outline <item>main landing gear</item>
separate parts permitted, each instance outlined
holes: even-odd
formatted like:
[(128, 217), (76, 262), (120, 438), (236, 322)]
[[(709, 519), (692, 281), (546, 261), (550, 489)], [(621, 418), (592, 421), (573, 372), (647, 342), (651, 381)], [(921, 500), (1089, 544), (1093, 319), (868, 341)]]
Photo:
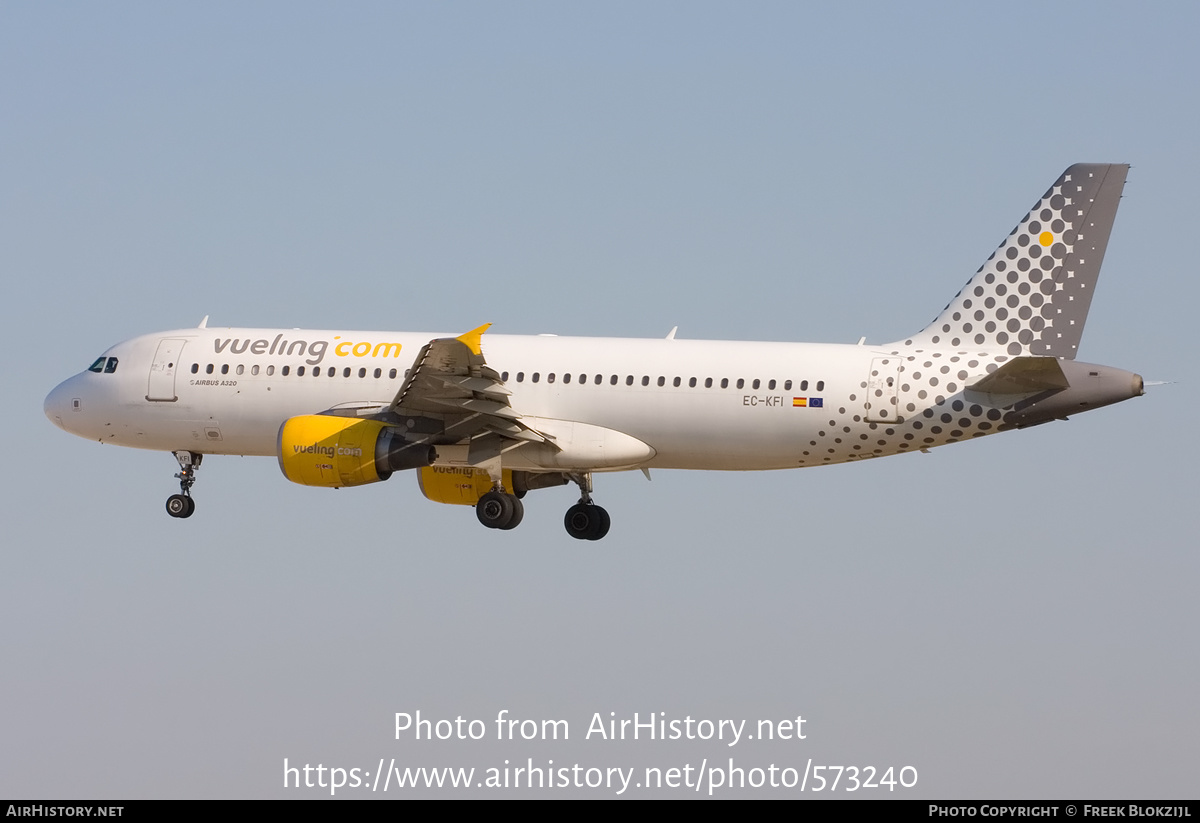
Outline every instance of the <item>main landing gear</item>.
[(489, 528), (505, 530), (511, 530), (522, 522), (524, 510), (521, 500), (515, 495), (504, 492), (502, 487), (498, 487), (483, 495), (476, 504), (476, 514), (480, 523)]
[(608, 512), (602, 507), (594, 503), (591, 497), (592, 486), (590, 473), (571, 474), (571, 479), (579, 486), (581, 494), (579, 502), (568, 509), (564, 518), (564, 526), (569, 535), (580, 540), (600, 540), (608, 533), (611, 523)]
[(181, 493), (170, 496), (166, 502), (166, 509), (169, 515), (176, 518), (186, 518), (191, 516), (195, 509), (195, 502), (190, 495), (190, 488), (195, 482), (195, 474), (202, 462), (202, 454), (185, 451), (173, 452), (180, 466), (180, 472), (174, 476), (180, 480)]
[(564, 484), (570, 480), (579, 486), (581, 495), (578, 503), (569, 508), (564, 519), (565, 530), (574, 538), (582, 540), (599, 540), (608, 533), (611, 523), (608, 512), (602, 507), (594, 503), (591, 497), (592, 484), (590, 473), (539, 475), (542, 479), (535, 484), (520, 479), (516, 480), (517, 494), (507, 493), (498, 481), (490, 491), (480, 497), (475, 507), (478, 520), (488, 528), (510, 530), (520, 524), (523, 518), (524, 508), (520, 499), (530, 487), (539, 488)]
[(604, 508), (589, 501), (578, 503), (569, 508), (564, 518), (564, 525), (568, 534), (577, 539), (584, 540), (599, 540), (607, 534), (611, 525), (610, 516)]

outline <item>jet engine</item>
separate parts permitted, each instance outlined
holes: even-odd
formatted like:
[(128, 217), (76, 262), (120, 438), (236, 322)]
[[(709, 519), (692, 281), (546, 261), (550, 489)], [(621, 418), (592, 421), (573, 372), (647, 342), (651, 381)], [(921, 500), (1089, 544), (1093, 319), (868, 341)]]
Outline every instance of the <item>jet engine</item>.
[(327, 415), (306, 415), (291, 418), (284, 422), (279, 433), (277, 450), (280, 467), (286, 477), (293, 482), (304, 485), (335, 488), (362, 485), (388, 479), (394, 471), (430, 466), (436, 456), (435, 448), (428, 444), (414, 444), (405, 440), (394, 427), (375, 420)]

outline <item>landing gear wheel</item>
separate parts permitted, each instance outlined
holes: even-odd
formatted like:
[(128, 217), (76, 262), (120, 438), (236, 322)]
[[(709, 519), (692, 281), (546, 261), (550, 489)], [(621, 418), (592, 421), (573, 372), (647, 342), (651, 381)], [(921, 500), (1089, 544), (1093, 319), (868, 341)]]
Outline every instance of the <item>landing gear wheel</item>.
[(176, 518), (186, 518), (191, 516), (195, 509), (195, 503), (193, 499), (187, 496), (180, 494), (169, 496), (166, 503), (166, 509), (169, 515)]
[(611, 524), (611, 520), (609, 514), (605, 508), (593, 504), (598, 521), (594, 534), (588, 539), (595, 540), (599, 540), (606, 536), (609, 531)]
[(507, 530), (515, 529), (523, 520), (524, 509), (522, 501), (516, 495), (508, 495), (513, 503), (513, 513), (508, 523), (500, 528)]
[(600, 540), (608, 533), (611, 523), (610, 517), (604, 508), (591, 503), (579, 503), (569, 508), (564, 518), (564, 525), (568, 534), (577, 539), (586, 540)]
[(166, 503), (166, 509), (169, 515), (176, 518), (188, 518), (195, 512), (195, 501), (190, 495), (190, 489), (195, 482), (195, 475), (202, 461), (203, 455), (187, 451), (177, 451), (173, 453), (180, 467), (180, 472), (174, 475), (180, 482), (180, 494), (176, 494), (169, 497)]
[(476, 505), (476, 514), (480, 523), (489, 528), (509, 530), (519, 524), (523, 516), (523, 506), (515, 496), (498, 491), (492, 491), (483, 495)]

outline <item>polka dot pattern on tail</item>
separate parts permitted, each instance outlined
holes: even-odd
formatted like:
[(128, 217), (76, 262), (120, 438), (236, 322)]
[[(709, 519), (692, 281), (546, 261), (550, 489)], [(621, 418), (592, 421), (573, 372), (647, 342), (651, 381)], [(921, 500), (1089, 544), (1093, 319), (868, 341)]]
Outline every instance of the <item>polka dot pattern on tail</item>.
[(947, 307), (926, 329), (899, 345), (924, 349), (974, 347), (1015, 355), (1030, 354), (1073, 358), (1076, 353), (1128, 166), (1081, 164), (1069, 168), (1034, 206)]

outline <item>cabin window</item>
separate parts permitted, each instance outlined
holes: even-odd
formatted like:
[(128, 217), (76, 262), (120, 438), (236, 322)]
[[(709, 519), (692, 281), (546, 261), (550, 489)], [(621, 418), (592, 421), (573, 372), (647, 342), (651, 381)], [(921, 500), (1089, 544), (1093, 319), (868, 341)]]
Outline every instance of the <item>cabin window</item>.
[(705, 388), (711, 388), (713, 384), (713, 379), (711, 378), (706, 378), (705, 381)]
[(569, 384), (571, 381), (571, 374), (569, 373), (565, 373), (563, 379), (564, 384)]
[(550, 383), (554, 383), (555, 381), (555, 373), (549, 373), (547, 376), (547, 382)]
[(266, 370), (267, 377), (268, 376), (273, 376), (275, 368), (273, 365), (269, 365)]
[(681, 383), (681, 378), (677, 376), (673, 380), (673, 386), (676, 387), (680, 387)]
[(284, 376), (288, 376), (290, 372), (290, 367), (285, 365), (281, 370), (281, 375)]
[(392, 368), (389, 372), (389, 378), (394, 380), (397, 376), (397, 370)]
[(199, 364), (195, 363), (193, 363), (191, 367), (191, 373), (195, 374), (198, 373), (199, 369)]
[(618, 381), (618, 376), (614, 374), (615, 375), (611, 375), (610, 380), (610, 384), (614, 386), (617, 385)]
[(627, 386), (632, 386), (634, 382), (634, 375), (627, 375), (625, 382)]
[(236, 371), (235, 369), (237, 375), (242, 375), (244, 372), (244, 365), (240, 364), (236, 367)]
[(509, 372), (505, 371), (501, 373), (501, 382), (507, 382), (509, 378)]
[(600, 374), (596, 374), (594, 380), (595, 385), (602, 385), (603, 376)]
[(255, 376), (259, 375), (260, 369), (259, 365), (253, 365), (251, 368), (251, 375)]
[(729, 381), (728, 378), (722, 378), (719, 386), (723, 389), (728, 388)]
[(361, 380), (361, 378), (365, 378), (366, 374), (366, 369), (364, 368), (360, 368), (358, 372), (358, 376)]
[(752, 389), (756, 390), (760, 388), (761, 383), (760, 379), (754, 379), (752, 382)]
[(648, 386), (650, 380), (649, 376), (643, 376), (641, 382), (642, 386)]
[(689, 379), (689, 387), (693, 388), (696, 387), (697, 383), (697, 378), (693, 377)]
[(296, 372), (298, 376), (304, 376), (305, 374), (305, 367), (303, 366), (298, 367), (298, 368)]
[(348, 367), (346, 367), (343, 372), (343, 376), (347, 378), (350, 377), (351, 373), (351, 369)]
[(771, 390), (775, 390), (776, 386), (776, 381), (775, 379), (771, 379), (768, 383), (768, 389)]
[(229, 371), (229, 367), (228, 364), (223, 364), (221, 368), (221, 374), (223, 375), (227, 375)]
[(745, 384), (744, 379), (740, 378), (736, 380), (736, 389), (743, 389)]
[(206, 374), (212, 374), (214, 370), (214, 368), (213, 364), (207, 364), (205, 370)]
[(516, 382), (520, 383), (524, 381), (524, 373), (522, 372), (518, 372), (516, 378)]
[(534, 372), (531, 377), (531, 382), (538, 383), (540, 379), (540, 373)]
[(816, 390), (819, 391), (823, 391), (824, 389), (824, 381), (818, 381), (816, 385)]
[(784, 384), (784, 390), (789, 392), (792, 388), (792, 379), (787, 379)]
[(802, 380), (800, 384), (800, 391), (808, 391), (808, 380)]

